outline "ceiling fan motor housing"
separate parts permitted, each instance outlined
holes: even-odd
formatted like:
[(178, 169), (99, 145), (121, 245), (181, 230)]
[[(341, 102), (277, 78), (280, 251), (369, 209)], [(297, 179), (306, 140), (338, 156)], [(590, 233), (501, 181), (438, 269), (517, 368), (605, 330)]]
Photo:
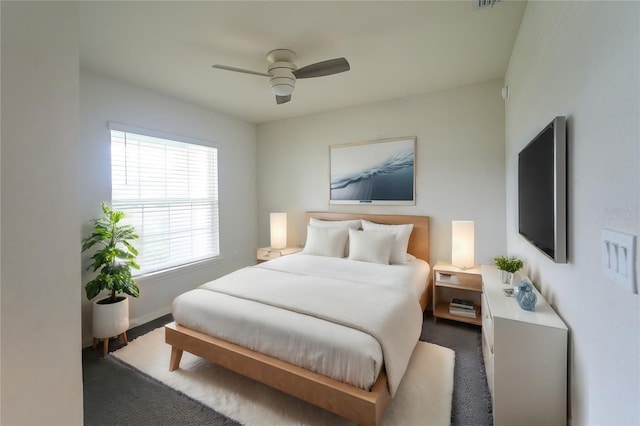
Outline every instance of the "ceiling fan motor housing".
[(269, 65), (269, 73), (271, 76), (270, 80), (272, 92), (276, 95), (281, 96), (288, 96), (292, 94), (295, 86), (296, 78), (292, 72), (297, 68), (294, 64), (287, 62), (276, 62)]

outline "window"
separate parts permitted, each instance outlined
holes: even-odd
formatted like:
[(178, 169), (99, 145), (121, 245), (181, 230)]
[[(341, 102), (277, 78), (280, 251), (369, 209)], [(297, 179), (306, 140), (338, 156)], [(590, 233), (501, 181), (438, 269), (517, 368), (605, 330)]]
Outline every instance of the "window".
[(138, 261), (141, 267), (138, 275), (166, 269), (214, 257), (219, 255), (218, 188), (217, 148), (128, 132), (111, 125), (112, 207), (117, 210), (126, 212), (128, 223), (134, 225), (140, 238), (133, 243), (139, 252)]

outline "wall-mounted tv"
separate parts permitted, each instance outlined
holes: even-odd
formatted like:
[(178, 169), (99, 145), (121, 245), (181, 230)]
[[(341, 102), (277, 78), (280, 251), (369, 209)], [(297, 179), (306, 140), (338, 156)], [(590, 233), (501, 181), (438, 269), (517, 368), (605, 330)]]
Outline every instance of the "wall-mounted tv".
[(559, 116), (555, 118), (519, 153), (518, 164), (518, 212), (519, 232), (523, 237), (556, 263), (567, 263), (567, 142), (566, 117)]

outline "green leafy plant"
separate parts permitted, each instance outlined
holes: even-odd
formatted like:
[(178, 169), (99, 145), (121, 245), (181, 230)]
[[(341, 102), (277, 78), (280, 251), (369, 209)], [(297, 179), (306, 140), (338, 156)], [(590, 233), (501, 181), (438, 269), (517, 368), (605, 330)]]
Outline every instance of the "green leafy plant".
[(515, 257), (498, 256), (494, 259), (497, 269), (512, 273), (515, 273), (523, 267), (523, 261)]
[(92, 220), (94, 227), (92, 234), (82, 241), (82, 252), (88, 250), (95, 246), (100, 247), (91, 258), (94, 262), (86, 269), (95, 272), (100, 270), (99, 274), (92, 280), (87, 283), (85, 287), (87, 298), (90, 300), (94, 298), (103, 290), (110, 290), (110, 295), (106, 303), (114, 303), (118, 300), (117, 295), (123, 292), (134, 297), (139, 297), (139, 290), (131, 274), (131, 268), (139, 269), (136, 259), (138, 252), (129, 241), (139, 238), (133, 226), (120, 224), (121, 220), (125, 217), (125, 213), (121, 211), (114, 211), (103, 201), (101, 204), (104, 217)]

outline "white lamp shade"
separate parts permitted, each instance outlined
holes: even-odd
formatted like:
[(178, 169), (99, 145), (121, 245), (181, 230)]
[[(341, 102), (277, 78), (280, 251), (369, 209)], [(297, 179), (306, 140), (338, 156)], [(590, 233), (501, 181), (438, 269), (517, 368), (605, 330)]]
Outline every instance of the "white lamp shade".
[(280, 249), (286, 247), (287, 243), (287, 213), (270, 213), (270, 244), (272, 248)]
[(474, 266), (474, 221), (452, 221), (452, 264), (458, 268), (465, 269), (470, 268)]

